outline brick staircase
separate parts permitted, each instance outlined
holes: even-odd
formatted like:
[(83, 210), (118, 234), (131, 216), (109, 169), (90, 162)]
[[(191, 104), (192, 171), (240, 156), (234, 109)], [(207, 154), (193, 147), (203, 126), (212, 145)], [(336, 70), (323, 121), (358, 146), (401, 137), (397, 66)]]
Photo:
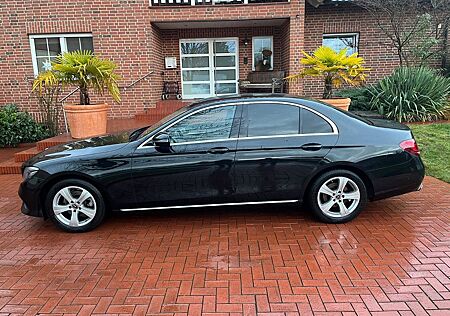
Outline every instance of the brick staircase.
[(21, 165), (26, 161), (47, 148), (50, 147), (66, 143), (71, 141), (73, 139), (67, 134), (63, 134), (58, 136), (57, 136), (37, 142), (35, 147), (29, 148), (25, 150), (15, 153), (13, 157), (1, 163), (0, 164), (0, 174), (21, 174)]
[[(123, 130), (127, 130), (153, 124), (168, 115), (174, 112), (183, 106), (190, 103), (189, 101), (181, 100), (165, 100), (157, 102), (157, 103), (155, 108), (151, 108), (142, 113), (136, 114), (134, 119), (119, 119), (108, 121), (108, 132), (111, 133)], [(63, 134), (37, 142), (35, 147), (29, 148), (25, 150), (15, 153), (13, 157), (5, 161), (0, 163), (0, 174), (21, 174), (21, 164), (47, 148), (58, 145), (67, 143), (73, 140), (69, 134)]]
[(180, 108), (192, 102), (183, 100), (165, 100), (163, 101), (158, 101), (155, 108), (151, 108), (146, 110), (145, 112), (141, 113), (135, 115), (135, 119), (139, 121), (144, 121), (150, 124), (154, 124), (166, 116), (174, 112)]

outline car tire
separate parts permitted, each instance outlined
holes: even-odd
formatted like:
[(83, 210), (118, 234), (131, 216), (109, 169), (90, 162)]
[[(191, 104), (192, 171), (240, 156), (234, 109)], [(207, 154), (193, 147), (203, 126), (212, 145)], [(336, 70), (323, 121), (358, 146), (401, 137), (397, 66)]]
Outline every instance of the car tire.
[(332, 170), (321, 175), (315, 180), (310, 188), (308, 196), (308, 203), (314, 214), (320, 221), (327, 223), (345, 223), (357, 217), (367, 204), (367, 190), (365, 185), (359, 176), (352, 172), (347, 170)]
[(56, 183), (49, 191), (45, 200), (45, 209), (48, 215), (57, 227), (67, 232), (73, 233), (86, 232), (96, 228), (104, 220), (106, 212), (106, 208), (104, 200), (99, 190), (94, 186), (88, 182), (77, 179), (68, 179)]

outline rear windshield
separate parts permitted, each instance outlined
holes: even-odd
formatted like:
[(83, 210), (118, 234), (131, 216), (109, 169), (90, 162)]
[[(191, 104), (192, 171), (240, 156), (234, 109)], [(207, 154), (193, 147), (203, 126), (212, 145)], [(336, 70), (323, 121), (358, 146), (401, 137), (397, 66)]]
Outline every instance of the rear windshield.
[(356, 114), (355, 114), (349, 111), (342, 111), (342, 112), (351, 117), (358, 120), (370, 125), (374, 125), (373, 124), (369, 119), (363, 117), (363, 116)]

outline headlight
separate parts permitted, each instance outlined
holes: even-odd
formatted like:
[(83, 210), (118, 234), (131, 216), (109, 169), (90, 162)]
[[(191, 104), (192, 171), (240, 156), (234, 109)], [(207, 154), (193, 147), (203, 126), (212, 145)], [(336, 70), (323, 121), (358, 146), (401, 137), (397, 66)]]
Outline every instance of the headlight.
[(27, 167), (24, 169), (23, 176), (23, 180), (25, 181), (29, 179), (35, 175), (39, 170), (39, 168), (31, 166), (32, 167)]

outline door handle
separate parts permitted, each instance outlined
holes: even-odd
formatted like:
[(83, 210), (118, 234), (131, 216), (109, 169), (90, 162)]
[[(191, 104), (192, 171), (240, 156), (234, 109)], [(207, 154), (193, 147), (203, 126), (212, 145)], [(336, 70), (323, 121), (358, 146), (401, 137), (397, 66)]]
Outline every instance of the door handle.
[(318, 151), (322, 149), (322, 145), (317, 143), (307, 143), (309, 144), (305, 144), (300, 147), (302, 150), (309, 151)]
[(223, 154), (228, 152), (229, 150), (229, 148), (225, 147), (213, 147), (215, 148), (210, 148), (208, 151), (208, 153), (215, 154)]

